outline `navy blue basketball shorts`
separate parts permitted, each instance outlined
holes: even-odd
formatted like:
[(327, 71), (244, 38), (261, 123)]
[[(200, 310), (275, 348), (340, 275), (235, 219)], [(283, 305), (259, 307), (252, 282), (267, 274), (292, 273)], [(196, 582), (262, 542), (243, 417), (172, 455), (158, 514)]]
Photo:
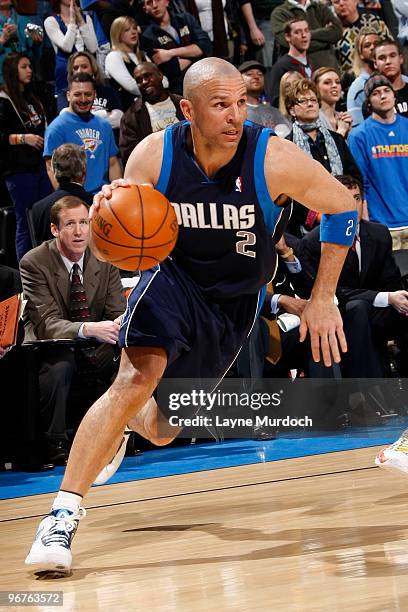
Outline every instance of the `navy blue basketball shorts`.
[[(121, 326), (118, 345), (123, 348), (133, 346), (162, 348), (166, 351), (168, 362), (163, 377), (185, 379), (213, 379), (221, 380), (234, 362), (254, 323), (258, 308), (258, 294), (246, 295), (226, 300), (211, 300), (198, 285), (172, 259), (168, 258), (163, 263), (147, 271), (141, 273), (139, 282), (129, 295), (127, 307)], [(161, 411), (166, 413), (165, 407), (160, 406)]]

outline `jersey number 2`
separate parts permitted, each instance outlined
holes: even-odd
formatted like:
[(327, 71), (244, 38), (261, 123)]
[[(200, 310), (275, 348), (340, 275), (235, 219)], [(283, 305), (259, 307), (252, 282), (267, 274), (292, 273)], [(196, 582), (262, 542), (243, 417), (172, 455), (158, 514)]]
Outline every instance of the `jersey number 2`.
[(254, 258), (256, 257), (256, 252), (247, 248), (256, 244), (256, 236), (254, 233), (245, 231), (238, 231), (236, 234), (237, 237), (244, 238), (236, 243), (236, 252), (239, 254)]

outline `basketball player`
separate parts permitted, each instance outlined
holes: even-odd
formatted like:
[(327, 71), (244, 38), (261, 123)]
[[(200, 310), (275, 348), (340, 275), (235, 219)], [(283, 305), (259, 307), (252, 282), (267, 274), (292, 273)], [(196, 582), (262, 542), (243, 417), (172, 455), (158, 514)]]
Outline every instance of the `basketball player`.
[[(281, 140), (265, 127), (246, 124), (246, 86), (236, 67), (218, 58), (206, 58), (194, 64), (186, 73), (181, 107), (187, 120), (147, 137), (135, 148), (128, 161), (124, 178), (131, 183), (149, 184), (165, 194), (174, 205), (180, 225), (179, 239), (172, 258), (143, 274), (130, 297), (120, 332), (120, 342), (123, 348), (119, 372), (113, 385), (89, 410), (79, 428), (72, 447), (62, 486), (48, 515), (41, 522), (26, 562), (36, 571), (52, 570), (61, 574), (69, 573), (72, 561), (71, 542), (80, 518), (86, 514), (80, 503), (94, 481), (105, 482), (117, 468), (124, 453), (123, 438), (126, 425), (157, 445), (168, 444), (179, 432), (166, 424), (166, 410), (160, 411), (152, 396), (160, 378), (221, 379), (234, 361), (254, 322), (263, 297), (263, 288), (273, 275), (276, 265), (275, 243), (282, 235), (285, 209), (279, 202), (292, 198), (319, 212), (331, 213), (322, 219), (322, 257), (311, 300), (304, 309), (300, 329), (302, 342), (309, 331), (313, 358), (319, 362), (321, 352), (325, 365), (340, 361), (340, 352), (347, 349), (340, 314), (333, 300), (337, 282), (347, 251), (353, 240), (357, 217), (354, 200), (346, 188), (290, 142)], [(95, 199), (95, 208), (122, 183), (118, 180)]]

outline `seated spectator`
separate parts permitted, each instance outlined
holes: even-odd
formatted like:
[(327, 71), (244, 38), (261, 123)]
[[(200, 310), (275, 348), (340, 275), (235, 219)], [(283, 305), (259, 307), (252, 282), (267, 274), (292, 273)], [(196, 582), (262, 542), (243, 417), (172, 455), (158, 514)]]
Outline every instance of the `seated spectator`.
[(271, 70), (270, 81), (268, 89), (268, 98), (273, 106), (278, 107), (279, 103), (279, 87), (282, 76), (286, 73), (292, 71), (298, 72), (302, 77), (311, 78), (313, 71), (313, 67), (307, 55), (311, 40), (311, 35), (309, 25), (305, 18), (301, 19), (297, 18), (290, 21), (284, 26), (284, 35), (289, 47), (288, 53), (284, 54), (276, 61)]
[(95, 391), (101, 383), (107, 388), (118, 367), (116, 344), (119, 331), (119, 318), (125, 310), (125, 303), (118, 269), (95, 258), (89, 248), (89, 226), (88, 209), (79, 198), (71, 196), (65, 196), (54, 204), (51, 210), (51, 231), (55, 238), (31, 250), (21, 261), (20, 268), (24, 294), (27, 302), (24, 314), (26, 334), (25, 340), (69, 339), (73, 340), (92, 338), (100, 344), (92, 348), (83, 346), (78, 342), (73, 352), (70, 347), (63, 344), (44, 345), (41, 349), (41, 362), (39, 368), (42, 430), (48, 442), (48, 459), (54, 463), (63, 463), (67, 457), (67, 433), (66, 429), (67, 401), (75, 376), (79, 376), (80, 389), (93, 386)]
[(119, 152), (115, 143), (112, 129), (107, 121), (92, 114), (91, 110), (94, 103), (96, 87), (93, 78), (84, 72), (74, 75), (69, 85), (68, 94), (69, 107), (67, 111), (59, 115), (47, 128), (45, 136), (44, 156), (46, 160), (48, 174), (55, 190), (58, 186), (51, 170), (51, 157), (55, 149), (61, 145), (67, 143), (78, 144), (85, 149), (87, 156), (87, 174), (84, 186), (86, 191), (93, 193), (99, 191), (102, 185), (122, 176), (122, 170), (117, 156)]
[(142, 98), (137, 98), (133, 104), (124, 115), (121, 122), (119, 146), (124, 165), (135, 146), (149, 134), (163, 130), (166, 126), (184, 119), (179, 103), (181, 97), (170, 93), (164, 88), (162, 80), (163, 76), (158, 66), (152, 63), (144, 62), (135, 68), (134, 76), (140, 90)]
[(402, 74), (402, 70), (404, 59), (399, 43), (389, 39), (379, 41), (375, 46), (373, 52), (373, 60), (376, 70), (389, 80), (394, 91), (396, 103), (396, 112), (408, 118), (408, 77)]
[(281, 114), (292, 122), (293, 122), (293, 118), (288, 115), (286, 107), (286, 98), (289, 91), (294, 84), (304, 78), (299, 72), (295, 71), (290, 71), (285, 73), (282, 77), (280, 81), (279, 90), (279, 103), (278, 108)]
[(89, 206), (92, 206), (93, 195), (87, 192), (83, 187), (86, 175), (86, 154), (84, 149), (78, 145), (72, 144), (64, 144), (55, 149), (51, 158), (51, 168), (58, 188), (48, 196), (37, 202), (32, 206), (31, 216), (36, 240), (38, 245), (45, 241), (53, 238), (50, 225), (50, 211), (53, 204), (65, 196), (71, 195), (78, 198)]
[[(294, 118), (293, 131), (286, 139), (291, 140), (307, 154), (324, 166), (329, 173), (336, 175), (345, 173), (350, 174), (361, 181), (361, 174), (344, 138), (338, 133), (327, 129), (322, 123), (319, 118), (320, 97), (315, 84), (306, 78), (296, 83), (289, 92), (286, 100), (287, 112)], [(318, 214), (307, 209), (299, 203), (294, 203), (293, 214), (288, 226), (288, 231), (299, 237), (314, 227), (319, 221)]]
[(2, 161), (2, 173), (5, 178), (6, 185), (14, 206), (16, 221), (16, 253), (19, 260), (31, 247), (31, 243), (27, 221), (26, 210), (32, 207), (33, 203), (49, 194), (52, 190), (42, 155), (46, 122), (44, 110), (40, 101), (34, 94), (31, 85), (33, 72), (29, 58), (19, 52), (8, 55), (4, 63), (4, 72), (5, 84), (0, 92), (0, 146)]
[(305, 0), (285, 0), (282, 4), (273, 10), (271, 17), (271, 24), (272, 32), (282, 49), (286, 52), (289, 46), (284, 34), (285, 25), (294, 19), (306, 19), (308, 21), (311, 34), (311, 41), (308, 56), (309, 60), (315, 69), (324, 66), (334, 67), (338, 70), (338, 62), (334, 50), (334, 46), (342, 35), (342, 27), (336, 16), (332, 12), (328, 6), (322, 2), (314, 0), (309, 1)]
[(385, 23), (376, 15), (371, 12), (358, 10), (359, 0), (332, 0), (332, 5), (336, 15), (341, 23), (343, 32), (341, 37), (336, 44), (336, 48), (340, 64), (341, 72), (344, 73), (352, 70), (352, 60), (355, 40), (361, 30), (368, 27), (376, 32), (381, 38), (392, 37)]
[(28, 22), (18, 14), (12, 4), (12, 0), (2, 0), (0, 6), (0, 84), (3, 80), (3, 63), (8, 54), (12, 53), (21, 52), (26, 53), (30, 60), (38, 61), (40, 55), (41, 45), (43, 37), (36, 32), (30, 31), (26, 36), (25, 29)]
[(84, 16), (79, 6), (74, 0), (52, 0), (51, 4), (55, 15), (46, 18), (44, 24), (46, 32), (53, 46), (55, 53), (55, 89), (57, 94), (67, 89), (67, 67), (69, 55), (73, 52), (87, 50), (91, 53), (95, 53), (98, 47), (98, 44), (91, 17), (88, 15)]
[(143, 6), (151, 24), (143, 31), (140, 43), (142, 48), (160, 68), (169, 81), (169, 88), (173, 93), (182, 94), (182, 84), (184, 75), (188, 67), (195, 61), (212, 53), (212, 46), (207, 34), (201, 28), (197, 20), (190, 13), (170, 13), (168, 9), (169, 0), (144, 0)]
[(350, 133), (349, 146), (364, 176), (364, 189), (367, 199), (369, 219), (384, 224), (390, 229), (393, 241), (393, 249), (408, 248), (408, 179), (406, 155), (408, 148), (408, 119), (395, 113), (395, 95), (391, 82), (382, 75), (375, 73), (366, 81), (364, 88), (367, 100), (367, 108), (372, 115)]
[(339, 102), (342, 96), (342, 91), (340, 77), (336, 70), (329, 68), (322, 67), (315, 72), (312, 79), (316, 85), (321, 101), (321, 106), (319, 116), (321, 122), (327, 129), (332, 130), (340, 134), (346, 139), (351, 129), (352, 118), (349, 113), (336, 110), (336, 106)]
[[(68, 62), (68, 81), (70, 81), (75, 74), (84, 73), (91, 75), (95, 79), (96, 89), (96, 93), (91, 113), (107, 120), (114, 130), (119, 128), (121, 118), (123, 114), (120, 97), (114, 89), (105, 84), (99, 67), (94, 57), (85, 51), (81, 51), (71, 55)], [(60, 111), (68, 106), (67, 93), (66, 91), (58, 95), (57, 104), (57, 110)]]
[[(311, 281), (309, 276), (305, 274), (295, 252), (295, 248), (301, 242), (289, 234), (284, 234), (276, 244), (278, 268), (273, 283), (268, 285), (266, 297), (262, 308), (261, 314), (242, 349), (233, 368), (234, 374), (241, 378), (281, 377), (286, 379), (291, 368), (308, 372), (308, 362), (311, 355), (310, 345), (307, 341), (303, 343), (299, 343), (299, 321), (292, 325), (290, 330), (283, 331), (277, 322), (278, 317), (284, 313), (300, 317), (310, 295)], [(283, 214), (291, 211), (288, 207)]]
[[(342, 176), (338, 179), (351, 190), (356, 201), (359, 217), (359, 222), (354, 245), (349, 250), (338, 282), (336, 294), (338, 299), (348, 348), (347, 353), (343, 354), (340, 366), (343, 378), (379, 378), (385, 376), (384, 357), (386, 342), (389, 337), (397, 340), (401, 350), (399, 361), (402, 375), (406, 375), (408, 363), (408, 292), (402, 289), (401, 275), (392, 254), (392, 244), (389, 231), (384, 225), (362, 220), (363, 200), (363, 192), (361, 184), (352, 176)], [(306, 271), (315, 279), (321, 252), (319, 228), (315, 228), (303, 238), (303, 256), (301, 262)]]
[(247, 116), (249, 120), (274, 130), (278, 136), (283, 137), (287, 136), (291, 130), (291, 123), (286, 117), (282, 116), (280, 112), (266, 101), (262, 102), (261, 97), (264, 92), (264, 75), (266, 70), (264, 66), (255, 60), (248, 60), (239, 66), (239, 70), (243, 77), (247, 91)]
[(130, 106), (136, 97), (140, 96), (140, 92), (137, 84), (133, 76), (134, 68), (142, 62), (149, 60), (139, 46), (139, 36), (137, 23), (132, 17), (123, 17), (116, 18), (111, 27), (110, 35), (112, 50), (107, 56), (105, 66), (107, 76), (110, 78), (110, 83), (118, 92), (121, 98), (122, 106), (124, 113)]
[(368, 28), (362, 28), (359, 33), (356, 39), (353, 54), (352, 70), (355, 78), (350, 85), (347, 94), (347, 111), (352, 115), (352, 127), (359, 125), (364, 119), (362, 112), (362, 106), (365, 99), (364, 90), (364, 84), (369, 77), (375, 70), (372, 55), (373, 49), (380, 38), (374, 29)]
[(286, 314), (292, 315), (290, 323), (286, 329), (281, 325), (277, 325), (276, 331), (279, 331), (280, 351), (276, 347), (266, 359), (264, 375), (270, 377), (281, 377), (286, 378), (291, 369), (296, 369), (305, 373), (309, 374), (309, 362), (311, 358), (311, 349), (308, 341), (301, 343), (299, 339), (299, 324), (295, 322), (294, 316), (300, 318), (310, 296), (311, 283), (309, 277), (304, 271), (296, 254), (299, 249), (299, 241), (294, 237), (285, 233), (276, 245), (278, 256), (278, 266), (273, 285), (273, 291), (268, 291), (262, 313), (266, 318), (278, 320), (281, 315)]

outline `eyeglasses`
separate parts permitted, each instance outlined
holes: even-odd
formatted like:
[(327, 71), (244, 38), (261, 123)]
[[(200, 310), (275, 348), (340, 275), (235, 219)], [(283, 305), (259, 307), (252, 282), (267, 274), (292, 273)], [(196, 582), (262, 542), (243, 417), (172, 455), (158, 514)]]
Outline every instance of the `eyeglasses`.
[(296, 104), (302, 106), (306, 106), (311, 103), (312, 104), (318, 104), (318, 102), (317, 98), (305, 98), (297, 100), (296, 99)]

